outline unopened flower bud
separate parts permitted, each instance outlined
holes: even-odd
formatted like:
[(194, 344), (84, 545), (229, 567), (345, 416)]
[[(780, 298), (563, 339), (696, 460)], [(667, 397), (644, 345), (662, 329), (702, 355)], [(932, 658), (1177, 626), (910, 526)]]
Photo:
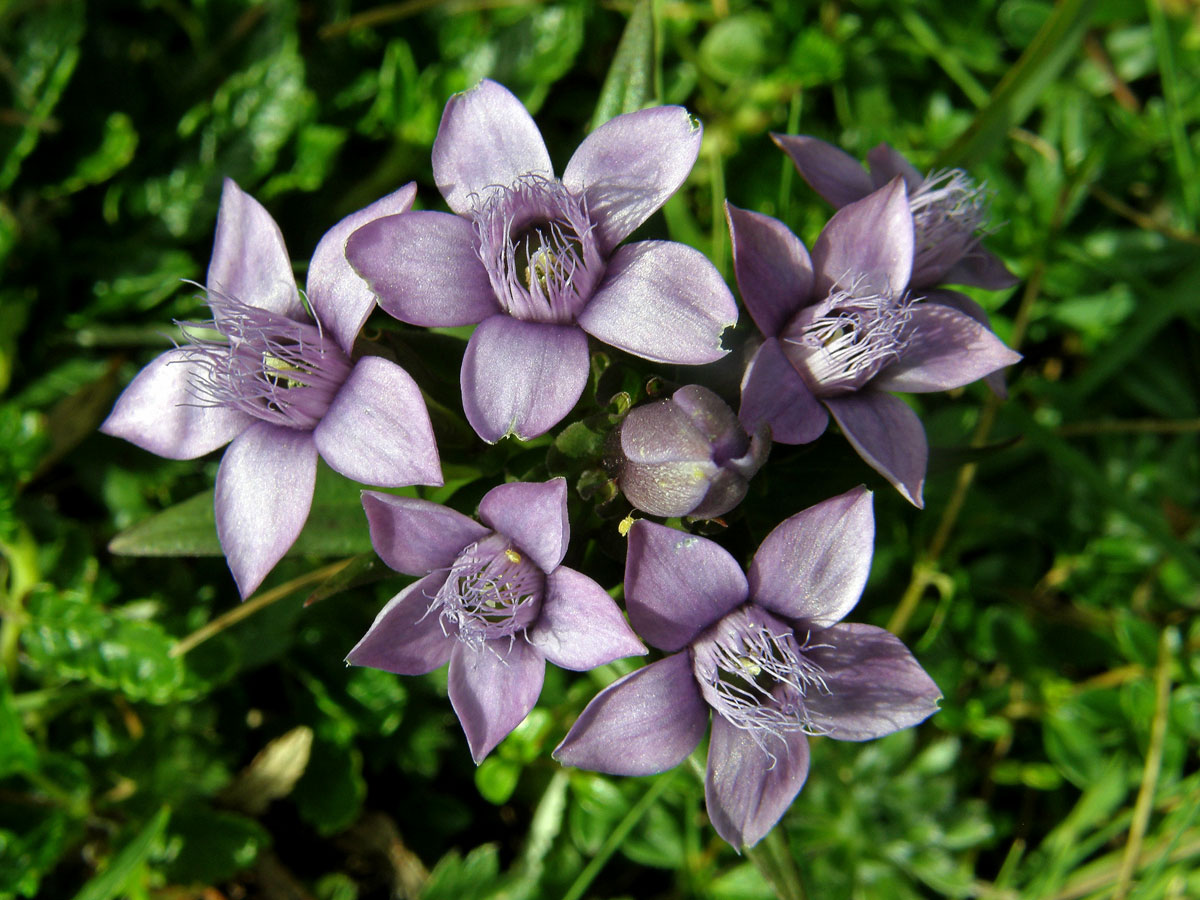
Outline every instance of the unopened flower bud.
[(668, 399), (633, 409), (621, 423), (615, 450), (618, 485), (631, 504), (638, 509), (655, 516), (691, 516), (709, 518), (725, 514), (744, 498), (750, 479), (765, 462), (771, 444), (765, 428), (751, 437), (727, 404), (713, 392), (701, 386), (691, 385), (679, 389)]

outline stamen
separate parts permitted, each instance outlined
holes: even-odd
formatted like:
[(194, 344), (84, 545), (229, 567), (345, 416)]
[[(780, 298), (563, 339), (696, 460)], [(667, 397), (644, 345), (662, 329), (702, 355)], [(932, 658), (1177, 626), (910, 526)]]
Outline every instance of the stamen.
[[(207, 322), (177, 322), (188, 344), (182, 348), (195, 367), (190, 390), (199, 405), (228, 407), (241, 410), (265, 421), (298, 429), (313, 429), (323, 416), (350, 371), (350, 361), (336, 343), (326, 338), (318, 323), (307, 324), (247, 304), (223, 292), (209, 290), (207, 300), (215, 317)], [(216, 331), (224, 340), (207, 336)]]
[(911, 303), (904, 299), (873, 293), (859, 294), (853, 285), (850, 290), (837, 290), (820, 306), (803, 309), (787, 327), (782, 336), (785, 352), (816, 396), (831, 396), (859, 389), (887, 364), (897, 359), (904, 346), (904, 329), (911, 315)]
[(914, 219), (915, 256), (914, 265), (914, 283), (919, 283), (923, 273), (936, 273), (935, 278), (978, 245), (987, 219), (989, 195), (985, 185), (977, 184), (960, 168), (930, 172), (920, 186), (910, 197), (910, 206)]
[(808, 636), (801, 642), (790, 627), (756, 606), (746, 605), (727, 615), (693, 644), (693, 669), (707, 702), (735, 727), (747, 731), (768, 754), (775, 756), (767, 738), (782, 742), (784, 734), (798, 732), (811, 736), (829, 732), (806, 708), (805, 697), (814, 691), (830, 694), (822, 668), (805, 655), (812, 648)]
[(604, 268), (584, 197), (573, 195), (561, 182), (528, 174), (509, 187), (494, 186), (480, 199), (473, 219), (479, 243), (479, 254), (501, 305), (510, 316), (527, 321), (565, 324), (573, 322), (591, 296)]
[(501, 536), (493, 535), (483, 541), (470, 545), (461, 552), (450, 568), (449, 574), (430, 608), (439, 607), (445, 633), (457, 631), (458, 637), (475, 647), (481, 647), (485, 641), (513, 636), (537, 617), (544, 588), (544, 574)]

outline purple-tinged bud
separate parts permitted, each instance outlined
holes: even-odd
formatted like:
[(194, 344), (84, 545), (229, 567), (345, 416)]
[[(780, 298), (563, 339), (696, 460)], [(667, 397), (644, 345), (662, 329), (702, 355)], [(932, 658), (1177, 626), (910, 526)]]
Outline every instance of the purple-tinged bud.
[(680, 389), (667, 399), (633, 409), (621, 423), (617, 443), (618, 484), (629, 502), (638, 509), (655, 516), (690, 516), (710, 518), (725, 514), (745, 497), (749, 481), (765, 462), (770, 448), (769, 431), (764, 427), (751, 437), (725, 402), (709, 389), (691, 384)]

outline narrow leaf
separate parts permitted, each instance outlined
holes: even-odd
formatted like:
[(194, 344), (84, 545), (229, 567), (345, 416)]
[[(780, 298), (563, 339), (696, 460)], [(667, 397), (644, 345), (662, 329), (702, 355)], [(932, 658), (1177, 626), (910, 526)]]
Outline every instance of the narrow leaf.
[(603, 84), (591, 124), (593, 130), (617, 115), (638, 110), (647, 105), (655, 96), (654, 76), (655, 64), (655, 32), (651, 0), (637, 0), (617, 48), (612, 64)]
[(147, 859), (155, 843), (162, 834), (170, 817), (170, 808), (163, 806), (130, 843), (126, 845), (103, 872), (88, 882), (76, 896), (74, 900), (111, 900), (121, 895), (127, 883), (137, 867)]

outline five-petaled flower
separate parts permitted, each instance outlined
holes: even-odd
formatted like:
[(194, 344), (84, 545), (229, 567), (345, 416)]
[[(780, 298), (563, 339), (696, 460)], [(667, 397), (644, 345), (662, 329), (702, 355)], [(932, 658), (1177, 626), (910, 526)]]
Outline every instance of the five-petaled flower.
[(793, 444), (810, 442), (824, 433), (831, 413), (856, 451), (914, 504), (921, 507), (928, 448), (923, 426), (911, 407), (888, 391), (925, 392), (944, 390), (968, 384), (1021, 359), (980, 322), (950, 306), (911, 299), (907, 291), (913, 266), (914, 227), (904, 182), (899, 176), (881, 188), (837, 210), (818, 237), (811, 258), (803, 244), (781, 221), (725, 203), (733, 245), (736, 278), (745, 306), (765, 338), (743, 375), (740, 417), (749, 429), (768, 422), (774, 441)]
[(569, 540), (566, 481), (559, 477), (544, 483), (507, 482), (489, 491), (478, 506), (482, 524), (443, 505), (371, 491), (363, 495), (373, 545), (382, 559), (396, 571), (423, 576), (387, 603), (361, 641), (348, 653), (348, 662), (406, 675), (425, 674), (449, 661), (449, 695), (477, 764), (527, 716), (541, 692), (546, 660), (566, 669), (584, 671), (620, 658), (646, 652), (610, 596), (595, 581), (562, 564)]
[(616, 681), (592, 700), (553, 755), (562, 763), (613, 774), (644, 775), (665, 771), (682, 761), (700, 743), (711, 715), (712, 728), (706, 776), (706, 801), (710, 818), (719, 835), (736, 847), (756, 844), (779, 820), (804, 783), (810, 762), (806, 734), (855, 741), (872, 739), (918, 723), (934, 712), (941, 692), (901, 642), (882, 628), (840, 621), (857, 603), (869, 573), (874, 527), (870, 493), (860, 487), (791, 516), (766, 537), (745, 574), (730, 554), (709, 540), (641, 520), (630, 531), (625, 583), (630, 622), (648, 643), (671, 654)]
[(460, 376), (465, 417), (484, 440), (492, 443), (511, 433), (525, 440), (556, 426), (580, 398), (589, 372), (587, 335), (646, 359), (675, 364), (706, 364), (722, 356), (721, 333), (736, 321), (737, 305), (716, 268), (698, 251), (673, 241), (644, 241), (617, 247), (683, 183), (698, 154), (702, 132), (682, 107), (658, 107), (618, 116), (592, 132), (577, 149), (558, 180), (536, 124), (519, 100), (501, 85), (488, 80), (448, 101), (433, 148), (433, 175), (447, 203), (457, 215), (423, 211), (376, 220), (351, 236), (346, 249), (348, 260), (373, 288), (383, 309), (404, 322), (425, 327), (478, 324), (467, 345)]
[(669, 398), (635, 408), (622, 420), (610, 458), (621, 491), (634, 507), (655, 516), (688, 516), (712, 518), (730, 511), (746, 496), (749, 480), (765, 463), (771, 443), (766, 425), (753, 435), (748, 434), (731, 408), (713, 391), (698, 385), (687, 385), (674, 392)]
[(307, 284), (308, 311), (301, 299), (280, 230), (265, 209), (231, 180), (225, 181), (207, 281), (207, 301), (214, 319), (203, 323), (180, 323), (187, 342), (158, 356), (128, 385), (100, 430), (172, 459), (193, 459), (233, 441), (220, 466), (216, 481), (215, 511), (218, 536), (242, 597), (249, 595), (293, 544), (309, 515), (315, 482), (318, 452), (333, 469), (359, 482), (384, 486), (442, 483), (440, 463), (426, 406), (416, 383), (400, 366), (376, 356), (351, 357), (354, 338), (373, 305), (373, 296), (345, 260), (342, 249), (349, 234), (372, 219), (409, 210), (416, 190), (411, 184), (342, 220), (322, 238), (311, 261)]

